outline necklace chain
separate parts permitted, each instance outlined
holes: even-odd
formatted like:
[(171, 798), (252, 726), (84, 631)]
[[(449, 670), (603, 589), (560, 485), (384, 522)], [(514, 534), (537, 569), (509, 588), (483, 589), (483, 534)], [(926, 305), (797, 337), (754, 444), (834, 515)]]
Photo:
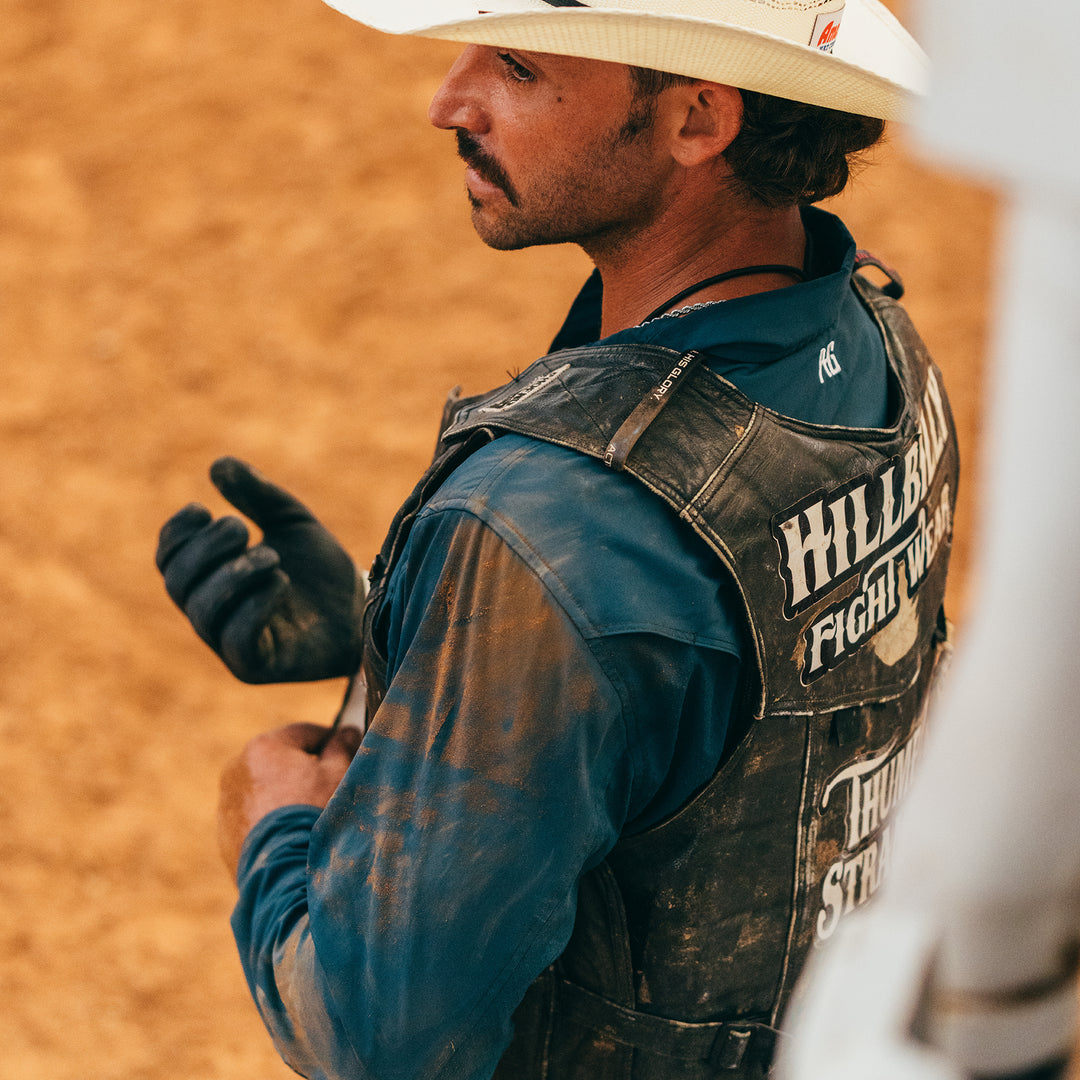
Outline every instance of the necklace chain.
[(724, 303), (723, 299), (710, 301), (693, 303), (664, 313), (646, 321), (642, 325), (662, 319), (681, 317), (689, 313)]

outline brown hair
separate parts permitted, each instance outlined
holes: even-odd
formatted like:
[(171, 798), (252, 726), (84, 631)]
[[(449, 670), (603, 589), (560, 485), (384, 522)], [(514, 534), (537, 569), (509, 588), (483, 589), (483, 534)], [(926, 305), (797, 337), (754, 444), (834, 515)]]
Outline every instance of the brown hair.
[[(741, 130), (723, 154), (748, 197), (771, 207), (810, 204), (840, 193), (846, 186), (860, 154), (878, 142), (884, 133), (885, 121), (740, 89), (744, 110)], [(697, 81), (692, 78), (631, 66), (634, 91), (636, 127), (641, 130), (643, 113), (664, 89)]]

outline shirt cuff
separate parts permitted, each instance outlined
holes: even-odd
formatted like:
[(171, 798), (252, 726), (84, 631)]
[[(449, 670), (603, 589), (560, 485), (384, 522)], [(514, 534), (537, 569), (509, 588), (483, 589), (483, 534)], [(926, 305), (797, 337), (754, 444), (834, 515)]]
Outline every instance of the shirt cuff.
[(237, 875), (238, 884), (242, 890), (245, 879), (254, 871), (264, 866), (275, 850), (282, 846), (292, 846), (305, 842), (322, 812), (314, 806), (299, 804), (277, 808), (261, 818), (247, 835), (241, 849)]

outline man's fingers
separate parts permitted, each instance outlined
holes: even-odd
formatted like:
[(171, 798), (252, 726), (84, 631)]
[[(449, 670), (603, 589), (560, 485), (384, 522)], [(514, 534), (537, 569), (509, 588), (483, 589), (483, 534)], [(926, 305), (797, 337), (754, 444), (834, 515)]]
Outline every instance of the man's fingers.
[(362, 735), (359, 729), (350, 725), (341, 725), (334, 729), (315, 724), (298, 722), (269, 733), (267, 737), (275, 739), (311, 754), (317, 753), (322, 762), (332, 767), (337, 763), (343, 770), (355, 755), (361, 743)]
[(291, 618), (282, 615), (281, 609), (289, 607), (288, 598), (282, 595), (289, 587), (289, 577), (281, 570), (274, 569), (263, 585), (238, 599), (235, 607), (218, 625), (216, 632), (218, 640), (217, 651), (228, 667), (242, 681), (254, 684), (294, 681), (296, 657), (302, 654), (306, 627), (297, 625)]
[(258, 525), (264, 532), (287, 524), (310, 521), (313, 517), (307, 507), (285, 490), (272, 483), (250, 465), (234, 457), (221, 457), (213, 463), (210, 470), (211, 480), (229, 502)]
[(262, 632), (266, 614), (289, 579), (279, 568), (280, 559), (275, 551), (262, 545), (257, 545), (220, 565), (190, 590), (182, 608), (198, 634), (215, 648), (223, 622), (233, 616), (238, 605), (253, 593), (262, 593), (259, 603), (243, 614), (252, 616), (252, 622), (240, 629), (256, 640)]
[(210, 523), (212, 516), (204, 506), (192, 502), (172, 516), (161, 528), (155, 559), (158, 569), (163, 572), (174, 553), (199, 531)]
[(324, 747), (320, 756), (324, 762), (330, 763), (335, 759), (341, 759), (342, 763), (347, 766), (359, 749), (363, 735), (360, 729), (350, 724), (342, 724), (336, 728)]
[(303, 722), (297, 722), (268, 733), (266, 737), (271, 738), (309, 753), (313, 753), (319, 749), (327, 739), (329, 728), (321, 725)]
[(172, 545), (172, 550), (164, 561), (164, 576), (166, 589), (170, 597), (183, 608), (190, 592), (220, 565), (236, 557), (246, 549), (249, 536), (247, 528), (240, 519), (229, 516), (212, 522), (188, 536), (186, 542)]

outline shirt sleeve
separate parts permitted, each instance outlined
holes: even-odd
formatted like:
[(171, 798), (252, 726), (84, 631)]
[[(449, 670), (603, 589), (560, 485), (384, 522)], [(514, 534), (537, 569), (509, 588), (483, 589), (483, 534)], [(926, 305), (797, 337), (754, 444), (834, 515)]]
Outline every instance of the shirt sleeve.
[[(631, 648), (634, 675), (621, 670), (618, 648), (587, 640), (533, 572), (497, 534), (466, 512), (443, 511), (418, 518), (391, 591), (390, 685), (342, 784), (306, 839), (303, 821), (280, 810), (255, 831), (245, 847), (234, 927), (247, 975), (263, 1018), (287, 1062), (308, 1077), (467, 1080), (490, 1077), (511, 1036), (511, 1014), (534, 978), (561, 953), (572, 931), (579, 877), (606, 856), (629, 819), (659, 791), (680, 738), (676, 719), (652, 742), (640, 730), (643, 720), (680, 716), (689, 684), (700, 698), (702, 676), (672, 670), (672, 648), (687, 667), (726, 681), (692, 646), (675, 642), (666, 650)], [(654, 701), (630, 701), (635, 688), (652, 684)], [(712, 712), (718, 703), (710, 691), (698, 704)], [(637, 669), (651, 657), (658, 678)]]
[(248, 986), (259, 1012), (282, 1058), (299, 1074), (317, 1080), (348, 1076), (363, 1080), (369, 1075), (354, 1055), (338, 1014), (331, 1008), (311, 938), (307, 906), (307, 861), (311, 830), (320, 813), (311, 806), (297, 806), (278, 809), (260, 820), (244, 842), (238, 873), (240, 896), (231, 920)]

